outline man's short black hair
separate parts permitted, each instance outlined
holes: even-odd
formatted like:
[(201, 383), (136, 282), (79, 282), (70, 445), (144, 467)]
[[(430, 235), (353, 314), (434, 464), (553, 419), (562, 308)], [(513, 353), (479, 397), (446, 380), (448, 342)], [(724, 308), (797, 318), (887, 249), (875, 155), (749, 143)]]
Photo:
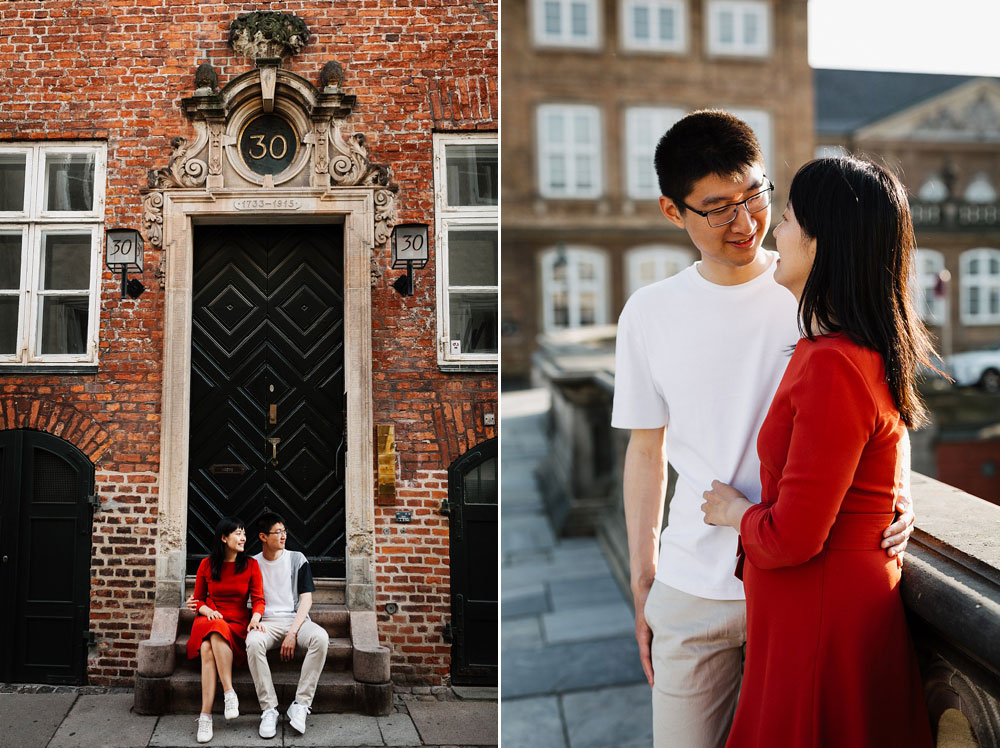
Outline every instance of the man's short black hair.
[(745, 122), (731, 114), (718, 110), (702, 110), (691, 113), (674, 124), (660, 140), (655, 150), (654, 163), (662, 195), (671, 199), (683, 215), (683, 203), (692, 191), (696, 182), (706, 176), (737, 177), (744, 175), (754, 164), (764, 165), (760, 143), (750, 127)]
[(266, 512), (258, 518), (256, 524), (257, 532), (267, 534), (275, 524), (280, 523), (284, 525), (285, 523), (283, 518), (278, 514), (274, 512)]

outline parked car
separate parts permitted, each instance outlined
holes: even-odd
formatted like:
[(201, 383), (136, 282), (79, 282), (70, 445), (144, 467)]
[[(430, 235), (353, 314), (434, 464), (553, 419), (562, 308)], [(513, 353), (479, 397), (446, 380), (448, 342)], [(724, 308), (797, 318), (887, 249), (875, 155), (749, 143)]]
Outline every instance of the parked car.
[(959, 386), (967, 386), (976, 385), (989, 392), (1000, 392), (1000, 348), (995, 343), (991, 348), (969, 351), (952, 355), (948, 360), (950, 372)]

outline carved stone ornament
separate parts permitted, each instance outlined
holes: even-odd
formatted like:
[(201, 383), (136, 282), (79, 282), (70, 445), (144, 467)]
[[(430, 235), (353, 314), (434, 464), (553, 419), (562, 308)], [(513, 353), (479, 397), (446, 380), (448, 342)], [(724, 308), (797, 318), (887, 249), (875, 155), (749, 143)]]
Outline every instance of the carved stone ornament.
[[(395, 223), (394, 210), (398, 187), (391, 183), (388, 166), (371, 163), (364, 135), (343, 133), (344, 119), (350, 115), (357, 99), (339, 88), (344, 72), (338, 64), (329, 62), (322, 76), (322, 90), (294, 73), (274, 67), (274, 113), (288, 122), (299, 139), (298, 155), (278, 173), (262, 175), (246, 166), (239, 141), (247, 126), (262, 110), (261, 67), (238, 76), (218, 92), (213, 89), (218, 85), (208, 64), (203, 62), (196, 76), (196, 95), (181, 102), (196, 134), (193, 138), (178, 136), (171, 140), (173, 149), (166, 167), (149, 171), (142, 194), (144, 235), (150, 247), (163, 247), (164, 190), (200, 190), (209, 192), (262, 189), (272, 198), (280, 198), (285, 188), (314, 190), (316, 195), (345, 187), (370, 189), (374, 206), (372, 252), (388, 243)], [(276, 28), (295, 31), (285, 42), (300, 49), (309, 32), (282, 14), (259, 12), (240, 17), (233, 25), (233, 38), (256, 38)], [(382, 274), (372, 254), (372, 283), (376, 283)]]
[(284, 56), (298, 54), (308, 41), (310, 34), (305, 22), (293, 15), (281, 13), (277, 11), (257, 11), (238, 16), (231, 24), (229, 42), (233, 50), (254, 60), (279, 58)]
[(370, 261), (370, 286), (373, 288), (377, 287), (379, 281), (383, 276), (383, 271), (378, 262), (376, 256), (375, 247), (369, 247)]

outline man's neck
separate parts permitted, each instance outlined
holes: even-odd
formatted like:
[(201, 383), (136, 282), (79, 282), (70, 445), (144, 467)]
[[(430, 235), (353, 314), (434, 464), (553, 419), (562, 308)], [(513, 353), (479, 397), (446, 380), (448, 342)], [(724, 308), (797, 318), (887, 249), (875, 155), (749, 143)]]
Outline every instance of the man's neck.
[(284, 553), (284, 549), (278, 549), (277, 551), (271, 552), (267, 549), (262, 549), (262, 554), (264, 559), (271, 562), (278, 560)]
[(747, 265), (739, 266), (726, 265), (715, 261), (703, 259), (696, 266), (697, 272), (705, 279), (715, 284), (725, 286), (739, 285), (750, 281), (761, 275), (769, 266), (771, 262), (771, 258), (763, 248), (759, 248), (753, 261)]

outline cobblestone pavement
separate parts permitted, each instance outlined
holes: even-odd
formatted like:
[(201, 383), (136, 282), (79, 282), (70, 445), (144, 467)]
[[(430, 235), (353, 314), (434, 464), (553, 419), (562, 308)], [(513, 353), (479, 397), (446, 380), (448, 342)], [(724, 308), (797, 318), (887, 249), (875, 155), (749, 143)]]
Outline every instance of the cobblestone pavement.
[(501, 555), (502, 745), (518, 748), (646, 748), (652, 744), (650, 693), (639, 663), (631, 610), (612, 576), (596, 538), (556, 539), (547, 518), (535, 480), (535, 468), (547, 449), (546, 425), (549, 402), (546, 389), (505, 392), (501, 394)]

